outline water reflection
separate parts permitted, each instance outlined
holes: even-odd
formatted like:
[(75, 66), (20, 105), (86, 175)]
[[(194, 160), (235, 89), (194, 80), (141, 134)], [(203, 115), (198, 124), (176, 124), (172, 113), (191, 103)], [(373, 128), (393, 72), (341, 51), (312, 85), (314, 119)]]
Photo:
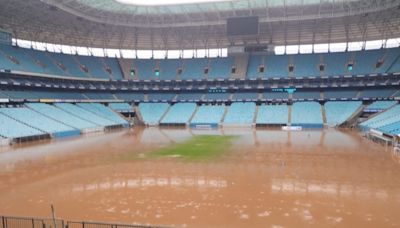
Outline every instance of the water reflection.
[(182, 187), (205, 188), (226, 188), (229, 183), (225, 180), (217, 179), (201, 178), (185, 177), (187, 178), (177, 177), (140, 177), (142, 178), (132, 179), (116, 180), (94, 183), (78, 185), (74, 185), (72, 189), (73, 192), (93, 191), (100, 190), (107, 190), (130, 189), (148, 187)]

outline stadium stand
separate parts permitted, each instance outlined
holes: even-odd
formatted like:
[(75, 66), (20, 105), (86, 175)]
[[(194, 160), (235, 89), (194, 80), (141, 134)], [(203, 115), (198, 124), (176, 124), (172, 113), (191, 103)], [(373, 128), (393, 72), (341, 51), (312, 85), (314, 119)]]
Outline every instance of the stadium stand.
[(375, 101), (366, 107), (365, 110), (372, 110), (381, 111), (387, 109), (396, 104), (397, 104), (397, 101)]
[(356, 90), (339, 90), (341, 91), (335, 90), (328, 90), (324, 92), (324, 98), (330, 100), (350, 99), (356, 98), (357, 96), (358, 91)]
[(144, 101), (144, 94), (142, 93), (132, 93), (124, 92), (126, 93), (120, 92), (116, 93), (115, 94), (115, 95), (118, 99), (128, 101)]
[(23, 90), (2, 90), (1, 92), (7, 96), (7, 98), (16, 99), (55, 99), (76, 100), (81, 100), (86, 99), (83, 95), (77, 92), (70, 92), (62, 91), (52, 92), (33, 90), (21, 91)]
[(201, 99), (203, 95), (202, 93), (181, 93), (183, 94), (178, 94), (178, 98), (176, 99), (183, 101), (197, 101), (201, 100)]
[(315, 54), (295, 54), (297, 55), (293, 55), (292, 60), (294, 68), (294, 76), (297, 77), (305, 77), (320, 76), (321, 72), (319, 70), (320, 59), (319, 55)]
[(294, 100), (316, 100), (321, 99), (321, 92), (319, 91), (301, 91), (293, 93), (293, 96), (292, 96)]
[(253, 122), (256, 109), (256, 104), (253, 102), (234, 102), (228, 107), (228, 111), (224, 119), (224, 124), (227, 125), (251, 125)]
[(365, 121), (360, 124), (360, 128), (363, 130), (376, 129), (386, 133), (396, 135), (400, 134), (400, 105), (396, 105), (391, 108), (383, 112), (382, 112), (375, 116)]
[(94, 100), (115, 100), (115, 96), (114, 98), (113, 94), (109, 93), (99, 92), (85, 92), (84, 95), (88, 98)]
[(28, 126), (14, 119), (3, 114), (0, 114), (0, 126), (1, 124), (0, 131), (0, 135), (5, 138), (21, 138), (43, 135), (46, 133), (36, 129)]
[(116, 113), (109, 108), (101, 104), (97, 103), (78, 103), (77, 106), (81, 107), (91, 112), (96, 115), (100, 116), (113, 122), (118, 125), (123, 125), (121, 126), (127, 127), (129, 126), (128, 122)]
[(41, 103), (28, 103), (27, 106), (28, 107), (54, 120), (57, 120), (65, 124), (65, 125), (73, 127), (73, 128), (81, 130), (83, 132), (98, 131), (103, 129), (91, 122), (84, 120), (79, 117), (69, 113), (52, 105)]
[(331, 102), (326, 102), (324, 106), (325, 106), (325, 110), (327, 123), (330, 126), (334, 126), (339, 125), (343, 123), (348, 119), (359, 109), (362, 104), (362, 102), (358, 101), (333, 101)]
[(208, 79), (227, 78), (229, 78), (231, 74), (231, 69), (234, 64), (234, 58), (230, 57), (225, 57), (227, 58), (210, 58), (209, 60), (210, 64), (210, 68), (208, 74)]
[(259, 94), (254, 92), (253, 93), (249, 92), (237, 92), (235, 93), (234, 94), (232, 100), (241, 101), (248, 101), (257, 100), (259, 96)]
[(360, 95), (360, 97), (365, 98), (388, 98), (393, 97), (393, 96), (397, 90), (395, 89), (366, 89), (368, 90), (363, 90)]
[(97, 126), (106, 127), (117, 125), (116, 123), (100, 116), (95, 114), (80, 107), (79, 106), (68, 103), (55, 103), (55, 106), (69, 113), (87, 121), (96, 124)]
[(168, 109), (170, 104), (166, 103), (140, 103), (139, 106), (139, 110), (145, 124), (150, 125), (158, 125), (161, 119)]
[(164, 60), (159, 60), (160, 76), (159, 78), (163, 80), (173, 80), (177, 79), (178, 73), (178, 69), (181, 68), (182, 68), (182, 60), (180, 59), (166, 59)]
[[(387, 48), (389, 49), (369, 50), (322, 54), (266, 55), (253, 54), (248, 58), (247, 78), (271, 78), (294, 77), (310, 77), (367, 74), (378, 73), (392, 73), (400, 71), (399, 48)], [(54, 53), (14, 47), (2, 44), (0, 48), (0, 68), (35, 73), (82, 78), (108, 79), (120, 80), (124, 78), (117, 58), (71, 55), (59, 53)], [(225, 79), (231, 77), (231, 70), (235, 63), (235, 58), (231, 57), (215, 58), (175, 59), (147, 59), (121, 60), (132, 66), (140, 80), (154, 79), (159, 80), (190, 79)], [(350, 62), (353, 66), (350, 71), (347, 66)], [(262, 66), (264, 71), (259, 71)], [(323, 71), (319, 68), (323, 65)], [(158, 69), (159, 75), (155, 74)], [(293, 67), (291, 72), (289, 66)]]
[(160, 123), (163, 124), (187, 124), (192, 116), (196, 109), (196, 104), (194, 103), (177, 103), (173, 105), (172, 105), (169, 110), (161, 121)]
[(297, 102), (292, 105), (291, 122), (292, 126), (299, 126), (307, 128), (319, 128), (323, 127), (323, 122), (320, 103), (315, 102)]
[[(45, 132), (50, 134), (54, 137), (64, 137), (68, 136), (79, 135), (80, 131), (57, 121), (47, 117), (37, 112), (25, 107), (19, 107), (17, 108), (0, 108), (0, 113), (1, 113), (11, 118), (32, 128), (40, 130), (41, 132)], [(21, 132), (25, 130), (21, 130)], [(22, 128), (25, 129), (27, 128)]]
[(133, 110), (132, 106), (130, 104), (126, 103), (109, 103), (110, 104), (108, 106), (112, 109), (119, 112), (132, 112)]
[(230, 95), (230, 93), (206, 93), (203, 100), (210, 100), (210, 101), (214, 100), (221, 101), (225, 101), (229, 99)]
[(284, 104), (285, 105), (269, 105), (263, 104), (259, 106), (256, 122), (256, 124), (261, 125), (286, 125), (288, 122), (288, 106)]
[(215, 127), (216, 126), (221, 123), (225, 110), (225, 105), (200, 105), (191, 122), (192, 127), (193, 126), (198, 125), (210, 125)]
[(185, 59), (183, 62), (183, 71), (180, 77), (180, 79), (185, 80), (192, 79), (190, 80), (197, 79), (204, 79), (204, 71), (208, 66), (208, 59), (204, 58), (199, 58), (201, 59)]
[(265, 99), (269, 101), (278, 100), (288, 100), (289, 96), (288, 98), (288, 93), (286, 92), (264, 92), (262, 95), (263, 99)]
[(151, 101), (169, 101), (174, 99), (176, 95), (175, 93), (150, 93), (152, 94), (148, 94), (148, 100)]

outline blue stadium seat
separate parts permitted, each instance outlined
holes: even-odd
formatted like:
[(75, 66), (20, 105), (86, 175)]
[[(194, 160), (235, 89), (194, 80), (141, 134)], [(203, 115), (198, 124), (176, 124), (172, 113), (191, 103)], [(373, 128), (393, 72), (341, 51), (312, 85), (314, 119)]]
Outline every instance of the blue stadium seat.
[(255, 113), (256, 109), (256, 104), (253, 102), (233, 102), (229, 108), (224, 120), (224, 124), (244, 124), (248, 125), (253, 123)]
[(166, 124), (186, 124), (189, 122), (190, 118), (193, 114), (196, 109), (196, 104), (194, 103), (177, 103), (173, 105), (172, 105), (169, 110), (168, 112), (161, 121), (161, 123)]

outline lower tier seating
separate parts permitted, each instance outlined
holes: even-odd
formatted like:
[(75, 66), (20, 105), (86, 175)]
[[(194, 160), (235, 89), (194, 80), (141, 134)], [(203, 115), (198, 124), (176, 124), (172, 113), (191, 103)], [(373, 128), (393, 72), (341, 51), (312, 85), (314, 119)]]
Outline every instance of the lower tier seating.
[(221, 123), (225, 110), (225, 105), (201, 105), (203, 106), (199, 106), (199, 107), (193, 118), (191, 122), (191, 124), (217, 124)]
[(139, 109), (142, 117), (145, 124), (151, 125), (155, 125), (159, 124), (160, 120), (167, 110), (170, 104), (166, 103), (140, 103), (139, 105)]
[(295, 126), (310, 127), (321, 127), (323, 126), (323, 122), (321, 108), (320, 104), (316, 102), (300, 102), (292, 104), (292, 108), (291, 119), (291, 124)]
[(26, 107), (20, 107), (16, 108), (0, 108), (0, 113), (4, 114), (28, 126), (39, 130), (56, 136), (59, 135), (63, 135), (78, 134), (76, 129), (73, 128), (62, 123), (47, 117), (33, 110)]
[(358, 101), (332, 101), (334, 102), (329, 102), (325, 103), (325, 108), (327, 123), (328, 125), (333, 126), (339, 125), (343, 123), (349, 118), (350, 118), (353, 113), (357, 111), (357, 109), (361, 106), (362, 102)]
[(84, 120), (57, 107), (52, 105), (41, 103), (28, 103), (27, 106), (32, 109), (54, 120), (57, 120), (63, 123), (76, 129), (83, 130), (98, 128), (99, 127), (95, 124), (91, 122)]
[(264, 105), (266, 104), (259, 106), (256, 122), (256, 124), (287, 124), (288, 122), (288, 106), (286, 105)]
[(114, 110), (120, 112), (132, 112), (133, 110), (132, 106), (130, 104), (126, 103), (109, 103), (109, 107)]
[(224, 124), (252, 124), (253, 122), (256, 109), (256, 104), (253, 102), (243, 102), (245, 103), (239, 102), (235, 102), (229, 107), (228, 111), (224, 120)]
[(372, 129), (376, 129), (386, 133), (396, 135), (400, 134), (400, 105), (398, 104), (393, 107), (365, 121), (360, 124), (361, 129), (365, 130)]
[(5, 138), (20, 138), (34, 136), (42, 135), (47, 134), (44, 132), (39, 130), (32, 127), (26, 125), (10, 117), (3, 114), (0, 114), (0, 135)]
[(161, 123), (166, 124), (184, 124), (188, 123), (191, 117), (195, 111), (196, 109), (196, 104), (194, 103), (178, 103), (171, 106), (169, 111), (161, 121)]

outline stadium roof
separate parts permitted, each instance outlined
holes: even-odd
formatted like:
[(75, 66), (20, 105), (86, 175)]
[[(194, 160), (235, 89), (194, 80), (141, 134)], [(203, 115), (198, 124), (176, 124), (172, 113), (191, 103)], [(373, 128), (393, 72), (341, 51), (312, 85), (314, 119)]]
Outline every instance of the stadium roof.
[[(265, 43), (277, 45), (305, 44), (373, 40), (400, 37), (400, 1), (396, 0), (221, 0), (201, 2), (198, 0), (190, 1), (195, 3), (178, 4), (173, 0), (164, 1), (156, 0), (41, 0), (0, 0), (0, 28), (11, 31), (16, 38), (51, 43), (107, 48), (130, 49), (178, 49), (219, 48), (234, 45)], [(260, 35), (251, 37), (226, 37), (226, 23), (227, 17), (258, 16), (260, 20)], [(165, 2), (160, 5), (154, 5), (158, 2)]]

